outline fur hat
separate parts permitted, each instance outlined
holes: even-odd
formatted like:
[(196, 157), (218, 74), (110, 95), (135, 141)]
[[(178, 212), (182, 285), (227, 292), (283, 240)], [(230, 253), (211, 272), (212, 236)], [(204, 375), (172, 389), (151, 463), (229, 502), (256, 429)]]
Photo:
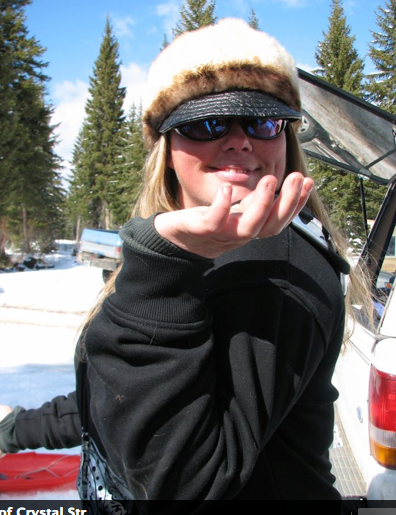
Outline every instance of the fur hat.
[(274, 101), (279, 100), (294, 111), (300, 111), (301, 107), (297, 72), (294, 61), (287, 51), (273, 38), (264, 32), (253, 29), (241, 19), (225, 18), (216, 24), (181, 34), (167, 47), (159, 55), (153, 63), (149, 71), (145, 97), (143, 103), (143, 130), (147, 145), (150, 149), (159, 138), (161, 125), (179, 106), (193, 99), (228, 91), (243, 90), (252, 90), (270, 95)]

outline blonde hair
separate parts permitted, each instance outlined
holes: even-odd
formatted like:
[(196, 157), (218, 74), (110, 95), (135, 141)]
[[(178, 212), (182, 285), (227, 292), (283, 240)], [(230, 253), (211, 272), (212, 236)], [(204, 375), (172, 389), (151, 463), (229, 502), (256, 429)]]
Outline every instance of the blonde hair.
[[(164, 134), (158, 139), (147, 158), (143, 172), (143, 188), (131, 215), (146, 218), (157, 212), (167, 212), (180, 209), (177, 200), (177, 181), (175, 173), (167, 165), (168, 151), (168, 138)], [(353, 304), (359, 304), (368, 320), (372, 321), (372, 313), (371, 292), (369, 276), (362, 269), (351, 267), (348, 290), (346, 296), (346, 313), (354, 322), (355, 318)], [(308, 201), (307, 206), (316, 218), (324, 225), (331, 235), (340, 256), (348, 261), (346, 240), (338, 229), (334, 227), (324, 206), (316, 190), (314, 188)], [(309, 176), (306, 157), (296, 135), (296, 127), (289, 123), (286, 127), (287, 149), (287, 158), (285, 176), (294, 171), (299, 171), (305, 176)], [(116, 270), (111, 276), (105, 285), (96, 304), (89, 313), (83, 327), (87, 328), (90, 322), (100, 309), (104, 299), (115, 291), (115, 283), (119, 270)], [(346, 332), (346, 339), (350, 334)]]
[(133, 210), (133, 216), (138, 216), (146, 218), (157, 212), (166, 212), (173, 211), (178, 209), (177, 198), (177, 187), (176, 178), (174, 172), (168, 168), (167, 164), (168, 152), (168, 143), (166, 135), (162, 135), (155, 144), (148, 156), (144, 169), (142, 190), (138, 200)]

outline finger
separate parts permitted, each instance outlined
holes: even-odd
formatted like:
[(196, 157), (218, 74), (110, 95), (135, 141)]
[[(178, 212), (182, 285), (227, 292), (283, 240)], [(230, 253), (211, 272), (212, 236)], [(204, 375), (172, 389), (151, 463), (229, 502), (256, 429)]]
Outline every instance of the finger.
[(212, 203), (203, 215), (203, 221), (205, 229), (213, 233), (219, 232), (224, 226), (229, 218), (231, 206), (232, 192), (232, 186), (229, 184), (223, 184), (216, 192)]
[[(272, 192), (276, 191), (278, 183), (277, 179), (273, 175), (269, 175), (261, 178), (254, 191), (253, 191), (237, 203), (234, 204), (241, 207), (241, 211), (245, 211), (254, 198), (258, 199), (257, 193), (262, 194), (263, 192), (260, 188), (264, 188), (264, 193), (264, 197), (266, 197), (265, 193), (270, 194), (270, 199), (268, 200), (272, 205), (273, 201), (273, 197)], [(266, 198), (262, 199), (262, 200), (266, 201)]]
[(300, 198), (298, 203), (289, 221), (290, 222), (296, 216), (297, 216), (306, 204), (309, 198), (312, 191), (314, 185), (314, 181), (310, 178), (306, 177), (303, 182)]
[(259, 234), (260, 237), (275, 235), (280, 233), (290, 222), (295, 215), (303, 206), (307, 200), (309, 195), (309, 187), (310, 179), (306, 183), (304, 177), (300, 172), (296, 172), (286, 177), (278, 197), (274, 203), (266, 223), (262, 228)]
[(283, 200), (283, 209), (281, 206), (280, 213), (280, 218), (284, 226), (288, 225), (292, 220), (301, 210), (305, 205), (308, 199), (313, 186), (313, 179), (304, 177), (303, 176), (301, 186), (299, 182), (298, 182), (292, 186), (299, 188), (299, 193), (295, 199), (293, 196), (293, 191), (289, 191), (285, 190), (287, 192), (280, 199), (280, 206)]
[(249, 238), (255, 237), (265, 223), (271, 211), (273, 205), (277, 183), (277, 179), (273, 176), (267, 176), (261, 179), (253, 193), (244, 199), (241, 203), (242, 216), (238, 220), (237, 232), (240, 237)]

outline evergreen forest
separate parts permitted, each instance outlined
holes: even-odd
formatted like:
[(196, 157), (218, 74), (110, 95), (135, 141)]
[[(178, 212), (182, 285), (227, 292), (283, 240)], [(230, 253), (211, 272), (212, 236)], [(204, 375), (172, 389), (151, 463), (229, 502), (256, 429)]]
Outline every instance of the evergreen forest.
[[(54, 107), (48, 102), (47, 88), (50, 78), (46, 74), (45, 49), (36, 38), (28, 34), (25, 9), (33, 0), (0, 0), (0, 267), (7, 265), (9, 249), (27, 254), (35, 252), (43, 253), (51, 250), (56, 239), (78, 239), (84, 227), (118, 229), (129, 219), (141, 187), (142, 171), (147, 154), (142, 135), (142, 105), (133, 105), (126, 113), (124, 109), (126, 90), (121, 85), (121, 66), (118, 43), (109, 16), (105, 24), (97, 59), (93, 64), (89, 82), (89, 97), (85, 106), (85, 118), (74, 144), (70, 179), (65, 183), (62, 179), (61, 159), (56, 153), (56, 127), (51, 123)], [(331, 0), (327, 27), (323, 31), (315, 53), (317, 67), (312, 72), (326, 81), (382, 108), (396, 115), (396, 0), (383, 0), (375, 12), (376, 25), (372, 29), (372, 39), (368, 44), (368, 55), (375, 68), (375, 73), (364, 75), (364, 57), (358, 54), (352, 29), (348, 24), (342, 0)], [(332, 219), (353, 245), (363, 240), (366, 229), (363, 222), (359, 178), (310, 159), (309, 167), (319, 193)], [(180, 5), (179, 19), (173, 30), (172, 37), (217, 21), (215, 0), (184, 0)], [(375, 217), (386, 190), (381, 186), (365, 180), (368, 219)], [(260, 29), (260, 21), (252, 7), (246, 20), (254, 29)], [(165, 34), (161, 48), (170, 44)], [(344, 194), (335, 196), (337, 190)]]

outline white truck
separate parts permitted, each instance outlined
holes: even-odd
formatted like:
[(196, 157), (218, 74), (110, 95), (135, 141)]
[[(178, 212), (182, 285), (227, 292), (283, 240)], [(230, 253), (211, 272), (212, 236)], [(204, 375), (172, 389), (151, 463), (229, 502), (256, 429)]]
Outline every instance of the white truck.
[(387, 501), (396, 499), (396, 294), (394, 286), (394, 272), (395, 265), (394, 248), (396, 209), (396, 182), (395, 177), (391, 183), (386, 198), (367, 241), (361, 260), (367, 264), (376, 286), (373, 290), (373, 301), (375, 317), (375, 328), (370, 327), (364, 317), (359, 317), (359, 306), (355, 307), (357, 314), (357, 322), (350, 328), (352, 332), (350, 339), (338, 360), (334, 381), (340, 393), (337, 409), (351, 448), (366, 485), (366, 493), (368, 501)]
[(324, 82), (320, 79), (300, 70), (300, 82), (304, 117), (299, 136), (307, 155), (358, 176), (360, 180), (364, 221), (368, 223), (364, 207), (364, 181), (371, 180), (378, 184), (387, 185), (388, 189), (380, 210), (372, 226), (358, 261), (368, 270), (372, 283), (373, 307), (375, 318), (375, 328), (361, 314), (361, 306), (354, 306), (356, 313), (356, 324), (350, 326), (352, 334), (338, 360), (333, 380), (340, 393), (336, 406), (337, 419), (342, 428), (345, 448), (351, 449), (355, 463), (363, 480), (363, 491), (356, 492), (356, 497), (363, 497), (368, 506), (389, 506), (388, 502), (396, 500), (396, 303), (395, 280), (396, 259), (395, 250), (396, 196), (396, 116), (384, 111)]
[(95, 266), (101, 268), (104, 281), (106, 281), (109, 277), (118, 267), (122, 260), (122, 240), (117, 231), (85, 228), (82, 233), (79, 243), (79, 249), (77, 255), (77, 261), (88, 266)]

